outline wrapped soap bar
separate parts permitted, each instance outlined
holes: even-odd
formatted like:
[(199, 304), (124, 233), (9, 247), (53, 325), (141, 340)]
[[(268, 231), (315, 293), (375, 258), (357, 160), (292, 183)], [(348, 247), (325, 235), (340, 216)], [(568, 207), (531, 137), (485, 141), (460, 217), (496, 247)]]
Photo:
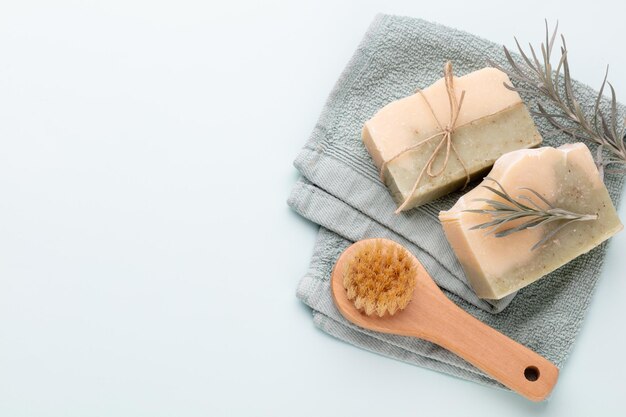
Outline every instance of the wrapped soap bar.
[[(606, 188), (601, 180), (589, 149), (582, 142), (554, 148), (548, 147), (511, 152), (499, 158), (483, 183), (460, 198), (452, 208), (439, 214), (447, 238), (460, 262), (471, 285), (480, 298), (499, 299), (530, 284), (608, 239), (623, 228)], [(551, 213), (541, 213), (552, 208)], [(510, 222), (501, 222), (510, 218)]]
[(511, 82), (506, 74), (494, 68), (485, 68), (458, 78), (452, 75), (451, 63), (447, 63), (445, 72), (446, 76), (429, 87), (410, 96), (390, 103), (377, 112), (363, 127), (362, 139), (400, 211), (404, 211), (433, 200), (463, 186), (470, 179), (478, 176), (490, 168), (498, 157), (510, 151), (538, 146), (542, 140), (526, 107), (517, 92), (507, 89), (503, 84)]

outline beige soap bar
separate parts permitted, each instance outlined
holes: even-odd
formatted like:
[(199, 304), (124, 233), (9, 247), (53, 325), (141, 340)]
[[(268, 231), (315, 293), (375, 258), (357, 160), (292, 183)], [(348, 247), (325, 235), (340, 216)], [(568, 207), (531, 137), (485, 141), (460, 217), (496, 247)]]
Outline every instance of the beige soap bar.
[[(580, 214), (598, 214), (597, 220), (570, 223), (559, 231), (542, 246), (532, 250), (533, 245), (560, 223), (556, 222), (536, 228), (519, 231), (504, 237), (496, 237), (492, 234), (487, 235), (485, 230), (469, 230), (474, 226), (491, 220), (491, 215), (463, 212), (468, 209), (483, 209), (488, 208), (486, 203), (475, 199), (486, 198), (499, 201), (503, 199), (483, 187), (478, 186), (466, 194), (448, 211), (442, 211), (439, 216), (448, 240), (460, 262), (470, 283), (479, 297), (489, 299), (499, 299), (530, 284), (608, 239), (623, 228), (606, 188), (601, 180), (589, 149), (582, 142), (554, 148), (549, 147), (511, 152), (498, 159), (489, 175), (501, 183), (505, 190), (516, 200), (521, 194), (530, 197), (542, 207), (541, 201), (530, 193), (519, 188), (527, 187), (536, 191), (556, 207)], [(485, 180), (483, 184), (493, 186), (493, 182)]]
[[(464, 90), (465, 95), (451, 139), (473, 179), (490, 168), (498, 157), (513, 150), (534, 147), (540, 144), (542, 139), (518, 93), (505, 88), (503, 84), (511, 82), (506, 74), (494, 68), (486, 68), (454, 79), (454, 89), (458, 98)], [(388, 161), (405, 148), (415, 144), (441, 131), (421, 94), (416, 94), (390, 103), (377, 112), (363, 127), (362, 139), (379, 171), (383, 166), (383, 162)], [(406, 153), (386, 165), (384, 176), (385, 182), (398, 206), (409, 197), (405, 210), (426, 203), (463, 186), (467, 174), (455, 155), (451, 155), (444, 173), (435, 177), (423, 176), (415, 193), (411, 196), (411, 191), (421, 170), (437, 145), (438, 140), (431, 140), (417, 149)], [(450, 116), (449, 101), (444, 79), (441, 79), (422, 91), (443, 127), (448, 123)], [(434, 166), (441, 166), (444, 156), (441, 151)]]

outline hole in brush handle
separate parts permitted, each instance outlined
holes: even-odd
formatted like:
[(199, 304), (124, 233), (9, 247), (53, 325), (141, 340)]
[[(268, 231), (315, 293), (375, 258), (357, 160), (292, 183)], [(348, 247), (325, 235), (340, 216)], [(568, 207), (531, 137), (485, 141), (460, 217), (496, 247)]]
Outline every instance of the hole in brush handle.
[(538, 380), (540, 376), (540, 372), (538, 368), (535, 366), (530, 365), (532, 366), (525, 367), (527, 368), (524, 371), (524, 375), (527, 380), (533, 382)]

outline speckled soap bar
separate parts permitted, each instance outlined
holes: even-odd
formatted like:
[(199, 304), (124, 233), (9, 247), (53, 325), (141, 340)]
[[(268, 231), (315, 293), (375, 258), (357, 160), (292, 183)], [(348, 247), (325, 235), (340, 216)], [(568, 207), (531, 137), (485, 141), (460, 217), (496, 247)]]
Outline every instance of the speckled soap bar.
[[(441, 79), (422, 91), (423, 95), (418, 93), (390, 103), (377, 112), (363, 127), (362, 139), (378, 169), (384, 169), (383, 176), (387, 187), (398, 205), (409, 199), (402, 210), (407, 210), (433, 200), (463, 186), (468, 173), (472, 179), (478, 177), (491, 167), (497, 158), (510, 151), (538, 146), (542, 140), (526, 107), (517, 92), (505, 88), (503, 83), (510, 83), (508, 75), (494, 68), (485, 68), (461, 77), (454, 77), (454, 90), (459, 98), (464, 90), (465, 95), (451, 138), (467, 170), (455, 156), (451, 154), (444, 172), (434, 177), (424, 175), (415, 192), (411, 192), (420, 172), (438, 144), (438, 140), (432, 140), (390, 162), (398, 152), (441, 131), (433, 115), (443, 124), (448, 123), (451, 111), (445, 81)], [(441, 152), (435, 165), (440, 166), (444, 159), (444, 152)], [(425, 99), (430, 103), (433, 113), (429, 109)]]
[(466, 212), (470, 209), (485, 209), (488, 203), (478, 199), (504, 200), (480, 185), (461, 197), (450, 210), (441, 212), (439, 216), (447, 238), (462, 266), (469, 281), (479, 297), (489, 299), (499, 299), (532, 283), (582, 254), (586, 253), (618, 232), (623, 228), (606, 188), (599, 175), (589, 149), (582, 142), (554, 148), (549, 147), (511, 152), (498, 159), (489, 175), (500, 183), (514, 198), (523, 195), (542, 205), (540, 200), (522, 187), (530, 188), (537, 192), (555, 207), (581, 214), (598, 215), (596, 220), (569, 223), (536, 249), (531, 250), (535, 243), (539, 242), (559, 225), (558, 221), (530, 229), (521, 230), (504, 237), (497, 237), (480, 229), (469, 230), (474, 226), (490, 221), (490, 214)]

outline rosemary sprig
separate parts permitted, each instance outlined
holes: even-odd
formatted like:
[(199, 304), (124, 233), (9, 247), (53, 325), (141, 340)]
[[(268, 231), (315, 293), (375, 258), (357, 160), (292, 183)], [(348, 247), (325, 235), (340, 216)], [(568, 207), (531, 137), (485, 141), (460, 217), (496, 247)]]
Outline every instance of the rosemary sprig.
[[(529, 43), (530, 55), (526, 53), (515, 37), (515, 41), (522, 60), (519, 62), (514, 59), (508, 49), (504, 46), (504, 53), (511, 68), (505, 68), (493, 62), (489, 64), (503, 71), (512, 79), (522, 82), (523, 86), (517, 87), (505, 84), (507, 88), (522, 93), (528, 93), (532, 96), (547, 99), (553, 106), (555, 111), (551, 111), (539, 102), (536, 103), (537, 111), (533, 111), (534, 115), (545, 118), (559, 132), (563, 132), (571, 136), (576, 140), (583, 139), (597, 144), (596, 155), (596, 163), (602, 177), (608, 165), (620, 165), (618, 169), (605, 172), (615, 172), (626, 173), (626, 147), (624, 141), (626, 134), (626, 119), (618, 116), (615, 90), (608, 80), (608, 66), (596, 100), (592, 116), (585, 114), (580, 103), (574, 93), (568, 59), (568, 53), (565, 38), (561, 34), (560, 58), (555, 69), (552, 64), (551, 60), (558, 29), (558, 21), (551, 36), (546, 20), (545, 41), (540, 47), (542, 61), (540, 61), (534, 47)], [(609, 114), (605, 114), (600, 105), (607, 83), (611, 92), (611, 106)]]
[[(520, 195), (516, 201), (498, 181), (488, 176), (484, 179), (492, 181), (497, 185), (499, 189), (486, 185), (481, 185), (505, 201), (482, 198), (473, 200), (487, 203), (492, 208), (484, 209), (469, 209), (463, 211), (467, 212), (491, 215), (492, 220), (473, 226), (469, 230), (482, 229), (488, 229), (487, 234), (492, 234), (496, 237), (504, 237), (516, 232), (527, 229), (533, 229), (554, 222), (560, 222), (560, 224), (548, 233), (531, 248), (532, 251), (541, 246), (569, 224), (579, 221), (589, 221), (598, 219), (597, 214), (579, 214), (556, 207), (537, 192), (530, 188), (523, 187), (519, 189), (528, 191), (538, 198), (547, 207), (542, 207), (529, 196)], [(521, 219), (525, 220), (514, 227), (506, 228), (509, 223)]]

